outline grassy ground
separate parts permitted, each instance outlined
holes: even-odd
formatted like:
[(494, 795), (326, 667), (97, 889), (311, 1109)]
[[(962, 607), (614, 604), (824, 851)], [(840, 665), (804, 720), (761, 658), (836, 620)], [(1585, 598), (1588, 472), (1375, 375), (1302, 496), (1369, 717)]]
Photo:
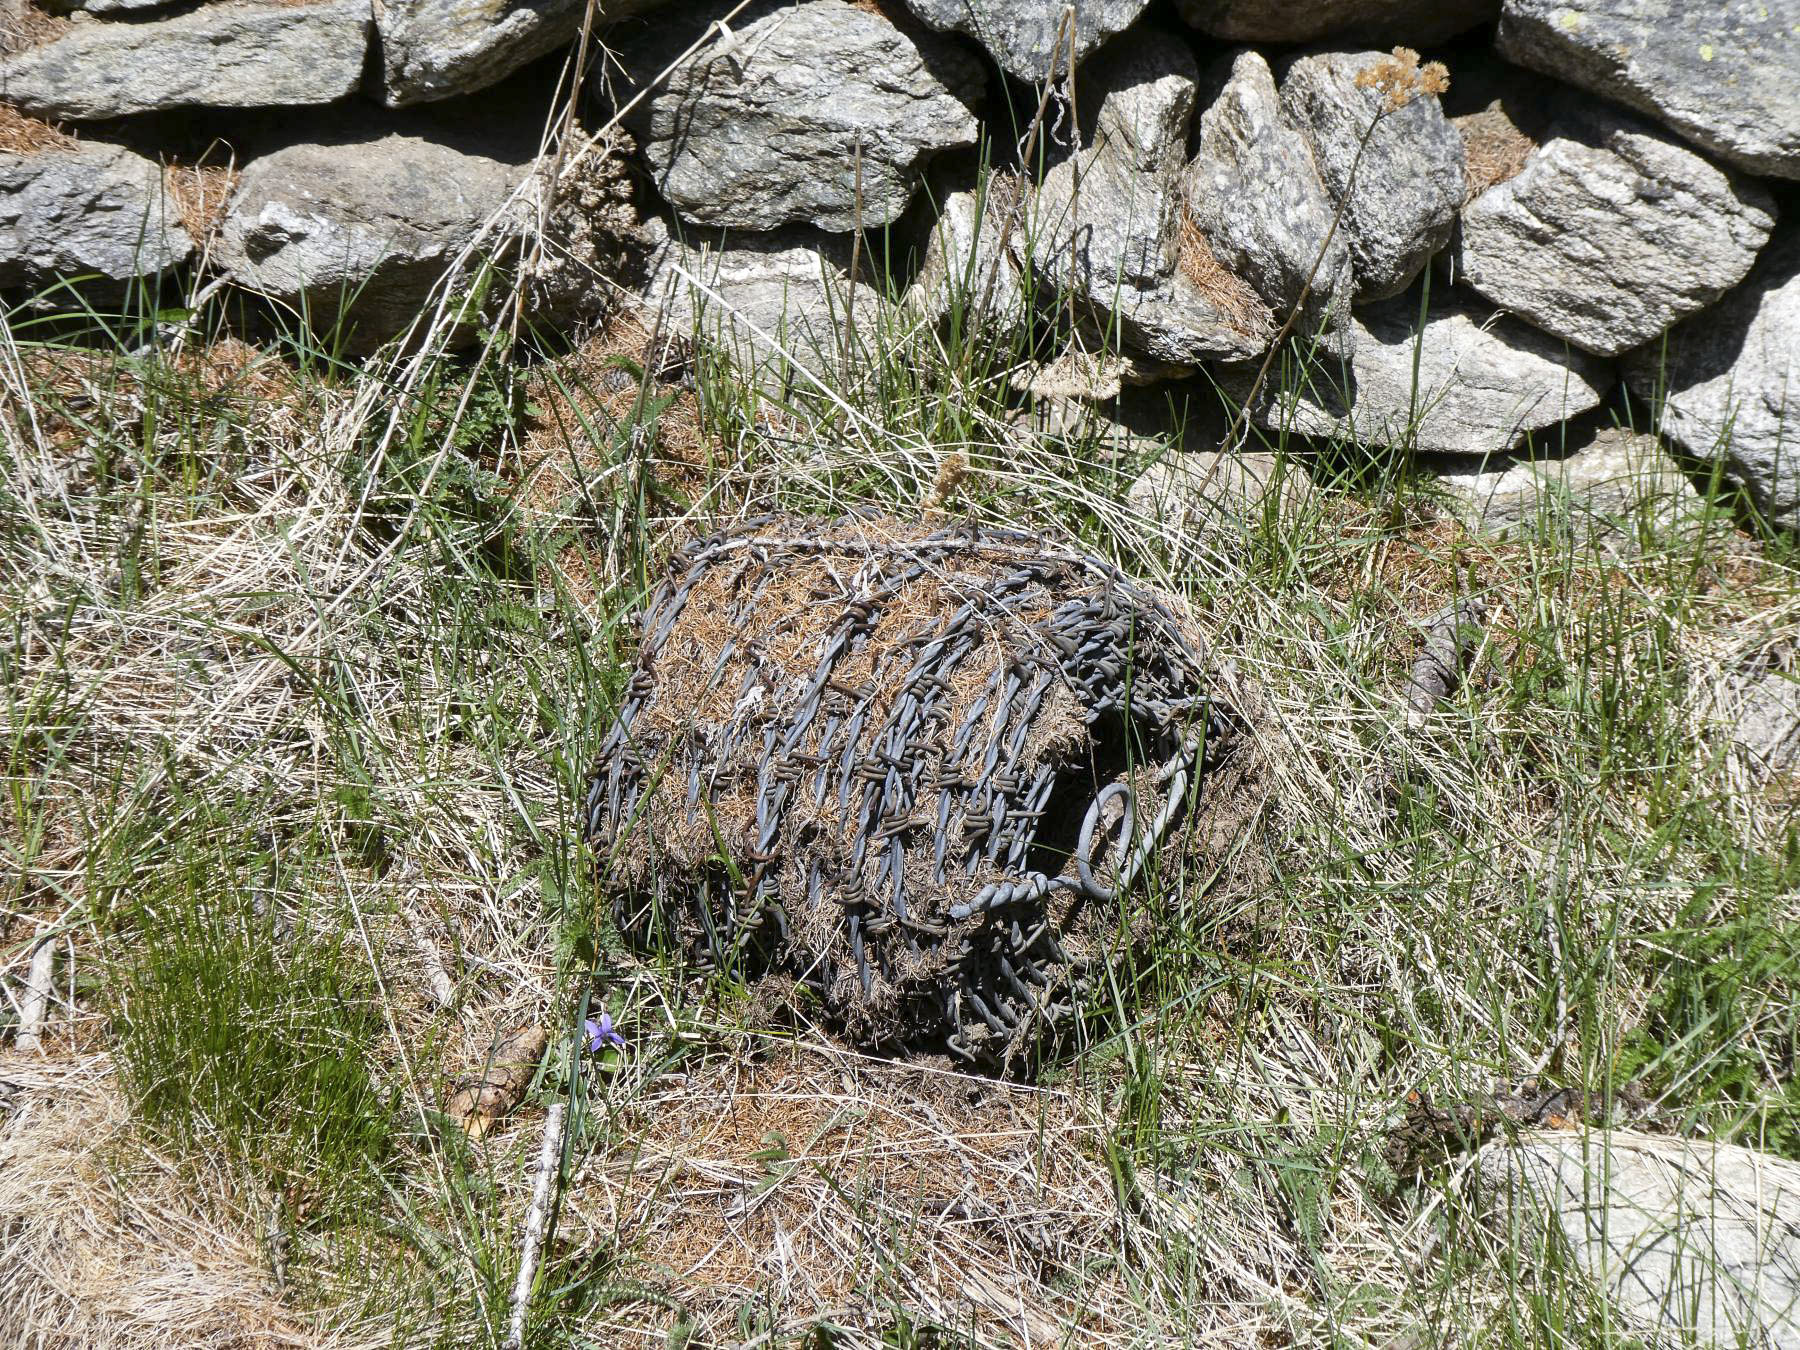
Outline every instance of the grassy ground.
[[(1691, 529), (1659, 534), (1655, 509), (1599, 532), (1567, 503), (1503, 543), (1466, 533), (1403, 454), (1348, 443), (1290, 449), (1323, 488), (1304, 505), (1195, 534), (1131, 508), (1125, 488), (1164, 447), (1043, 433), (1016, 417), (1008, 335), (942, 339), (894, 320), (780, 403), (703, 351), (689, 386), (642, 379), (643, 333), (623, 322), (552, 355), (491, 335), (472, 357), (435, 350), (348, 367), (313, 343), (106, 320), (52, 325), (15, 311), (0, 332), (0, 686), (6, 796), (0, 827), (0, 1038), (18, 1018), (28, 965), (45, 938), (57, 952), (43, 1054), (0, 1058), (0, 1323), (15, 1344), (476, 1344), (503, 1334), (545, 1108), (567, 1106), (552, 1228), (528, 1321), (529, 1345), (1619, 1345), (1636, 1343), (1549, 1243), (1484, 1227), (1464, 1153), (1406, 1146), (1418, 1108), (1526, 1081), (1589, 1090), (1607, 1112), (1800, 1156), (1795, 979), (1800, 937), (1794, 783), (1771, 782), (1724, 737), (1732, 671), (1800, 621), (1792, 546), (1744, 531), (1721, 498)], [(661, 558), (703, 520), (775, 509), (817, 513), (860, 507), (1034, 526), (1177, 592), (1270, 702), (1272, 876), (1247, 904), (1153, 886), (1159, 938), (1146, 967), (1118, 975), (1115, 1011), (1098, 1041), (1014, 1084), (865, 1058), (757, 991), (618, 950), (576, 835), (583, 783), (631, 654), (630, 610)], [(1431, 614), (1473, 595), (1490, 616), (1466, 682), (1419, 727), (1409, 727), (1402, 686)], [(517, 1109), (475, 1141), (445, 1119), (446, 1100), (516, 1027), (549, 1033)], [(604, 1008), (626, 1048), (585, 1056), (579, 1024)]]

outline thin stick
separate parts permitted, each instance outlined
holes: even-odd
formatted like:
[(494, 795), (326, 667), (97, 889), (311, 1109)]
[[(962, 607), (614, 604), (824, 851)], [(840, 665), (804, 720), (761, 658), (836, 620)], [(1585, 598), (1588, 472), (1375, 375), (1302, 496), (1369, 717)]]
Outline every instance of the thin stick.
[(854, 147), (854, 183), (852, 244), (848, 279), (845, 323), (843, 327), (840, 358), (843, 371), (847, 377), (850, 368), (850, 344), (854, 340), (855, 306), (863, 231), (863, 200), (862, 135), (859, 127)]
[(442, 959), (421, 918), (410, 905), (402, 903), (400, 907), (403, 918), (422, 961), (427, 986), (434, 1001), (441, 1007), (450, 1007), (455, 1001), (454, 987)]
[(550, 1206), (552, 1187), (559, 1171), (566, 1103), (558, 1102), (549, 1108), (546, 1115), (532, 1202), (526, 1216), (520, 1265), (511, 1298), (509, 1328), (502, 1350), (522, 1350), (531, 1289), (535, 1281)]
[(16, 1038), (16, 1048), (22, 1053), (37, 1053), (41, 1051), (42, 1028), (53, 980), (56, 943), (53, 936), (43, 935), (39, 940), (33, 952), (26, 979), (25, 991)]

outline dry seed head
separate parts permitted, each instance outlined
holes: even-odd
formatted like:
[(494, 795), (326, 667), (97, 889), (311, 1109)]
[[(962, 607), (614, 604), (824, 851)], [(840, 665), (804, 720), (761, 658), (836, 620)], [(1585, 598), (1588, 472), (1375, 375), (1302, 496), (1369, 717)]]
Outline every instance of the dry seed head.
[(959, 450), (949, 452), (940, 463), (933, 489), (924, 507), (926, 514), (945, 511), (969, 473), (969, 464), (966, 454)]
[(1387, 111), (1396, 111), (1421, 96), (1440, 96), (1450, 88), (1447, 68), (1441, 62), (1432, 62), (1420, 68), (1420, 54), (1414, 49), (1396, 46), (1388, 57), (1382, 58), (1356, 74), (1355, 85), (1359, 88), (1373, 88), (1385, 94)]

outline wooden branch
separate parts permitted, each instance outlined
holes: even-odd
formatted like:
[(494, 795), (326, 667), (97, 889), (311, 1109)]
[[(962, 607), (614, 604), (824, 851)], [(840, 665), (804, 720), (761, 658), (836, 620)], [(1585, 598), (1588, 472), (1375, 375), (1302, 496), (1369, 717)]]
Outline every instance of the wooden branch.
[(559, 1173), (566, 1104), (559, 1102), (549, 1107), (545, 1120), (532, 1202), (526, 1216), (520, 1265), (511, 1298), (508, 1335), (503, 1343), (503, 1350), (522, 1350), (527, 1312), (540, 1258), (553, 1187)]
[(1408, 678), (1406, 692), (1408, 729), (1418, 730), (1439, 702), (1450, 694), (1460, 682), (1463, 666), (1470, 652), (1484, 636), (1486, 608), (1478, 599), (1466, 598), (1453, 604), (1432, 618), (1427, 625), (1425, 642)]
[(448, 1008), (454, 1003), (455, 995), (454, 987), (436, 945), (432, 940), (421, 918), (410, 905), (403, 901), (400, 906), (402, 915), (422, 962), (427, 985), (433, 999), (440, 1007)]
[(54, 935), (41, 936), (33, 951), (27, 975), (20, 1019), (16, 1035), (16, 1049), (22, 1053), (41, 1053), (42, 1027), (53, 982), (56, 943)]

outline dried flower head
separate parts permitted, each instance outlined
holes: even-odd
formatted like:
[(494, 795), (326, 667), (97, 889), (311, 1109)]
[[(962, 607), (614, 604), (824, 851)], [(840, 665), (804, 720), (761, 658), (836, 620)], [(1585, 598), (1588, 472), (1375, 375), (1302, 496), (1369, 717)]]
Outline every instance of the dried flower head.
[(927, 515), (945, 511), (970, 472), (967, 456), (960, 449), (949, 453), (940, 463), (933, 489), (924, 506), (924, 510)]
[(1422, 96), (1440, 96), (1450, 88), (1447, 68), (1441, 62), (1432, 62), (1420, 68), (1420, 55), (1416, 50), (1396, 46), (1388, 57), (1384, 57), (1359, 72), (1354, 80), (1357, 88), (1374, 88), (1385, 95), (1386, 111), (1395, 111)]

